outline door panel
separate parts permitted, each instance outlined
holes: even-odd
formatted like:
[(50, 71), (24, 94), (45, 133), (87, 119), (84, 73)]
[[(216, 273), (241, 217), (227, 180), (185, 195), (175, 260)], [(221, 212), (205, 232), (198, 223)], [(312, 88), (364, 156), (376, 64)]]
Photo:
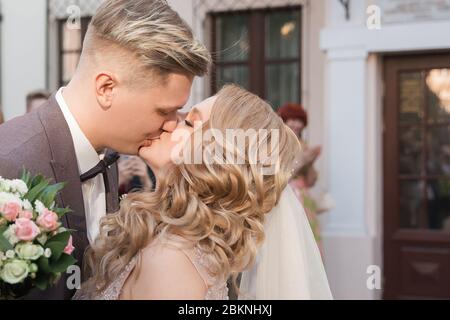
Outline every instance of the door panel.
[(385, 57), (384, 70), (386, 89), (384, 104), (384, 263), (385, 285), (384, 297), (389, 299), (408, 298), (423, 298), (450, 299), (450, 54), (438, 54), (397, 55)]

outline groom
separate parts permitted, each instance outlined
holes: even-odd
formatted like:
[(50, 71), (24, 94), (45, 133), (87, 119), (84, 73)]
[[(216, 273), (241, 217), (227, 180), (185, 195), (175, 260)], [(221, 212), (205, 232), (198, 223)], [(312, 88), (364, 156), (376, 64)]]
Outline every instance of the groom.
[[(74, 77), (66, 87), (60, 89), (41, 107), (29, 114), (12, 120), (0, 127), (0, 176), (17, 179), (23, 167), (35, 174), (42, 174), (56, 182), (68, 182), (58, 199), (58, 206), (69, 206), (73, 211), (64, 218), (64, 227), (76, 230), (73, 235), (74, 253), (81, 268), (85, 248), (94, 241), (99, 232), (99, 221), (103, 215), (118, 210), (118, 199), (116, 153), (136, 155), (141, 147), (150, 145), (163, 131), (172, 131), (176, 126), (178, 110), (184, 106), (189, 97), (193, 79), (206, 73), (210, 60), (208, 49), (194, 40), (190, 27), (162, 0), (106, 0), (97, 11), (87, 31), (79, 64)], [(36, 299), (70, 299), (74, 292), (65, 285), (68, 275), (64, 275), (56, 286), (45, 291), (34, 290), (27, 298)]]

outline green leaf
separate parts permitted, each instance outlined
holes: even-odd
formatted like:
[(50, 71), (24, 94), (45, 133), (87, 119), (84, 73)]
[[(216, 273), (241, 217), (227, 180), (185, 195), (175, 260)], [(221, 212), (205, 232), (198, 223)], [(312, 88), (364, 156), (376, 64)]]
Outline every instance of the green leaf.
[(63, 253), (59, 259), (55, 262), (50, 264), (51, 269), (53, 273), (61, 273), (66, 272), (67, 268), (72, 265), (74, 265), (77, 261), (73, 256)]
[(59, 259), (65, 248), (67, 244), (65, 244), (62, 242), (52, 242), (50, 243), (46, 243), (45, 246), (51, 250), (52, 254), (50, 258), (51, 261), (55, 261)]
[(42, 182), (46, 180), (45, 179), (42, 175), (38, 175), (34, 176), (31, 180), (31, 184), (30, 182), (32, 188), (36, 186)]
[(38, 274), (44, 273), (47, 274), (51, 272), (51, 271), (49, 263), (49, 259), (45, 257), (41, 256), (37, 261), (38, 269)]
[(44, 206), (48, 208), (55, 200), (57, 193), (63, 189), (65, 185), (65, 183), (59, 183), (47, 187), (45, 188), (39, 197), (40, 201), (44, 204)]
[(69, 231), (65, 231), (60, 233), (59, 233), (49, 239), (48, 242), (52, 242), (54, 241), (59, 242), (63, 242), (66, 246), (68, 242), (70, 237), (70, 233)]
[(21, 176), (21, 180), (24, 181), (28, 188), (30, 188), (31, 184), (31, 174), (30, 172), (25, 170), (25, 168), (24, 168)]
[(3, 226), (1, 227), (0, 228), (0, 251), (7, 252), (5, 251), (10, 250), (14, 249), (14, 248), (9, 241), (5, 238), (3, 234), (8, 228), (8, 226)]
[(73, 210), (72, 210), (68, 207), (64, 208), (55, 208), (54, 211), (58, 216), (60, 219), (65, 215), (68, 213), (73, 212)]
[(48, 186), (49, 182), (44, 180), (40, 182), (37, 185), (32, 187), (25, 196), (26, 199), (33, 203), (45, 189)]
[(43, 291), (47, 289), (49, 280), (48, 277), (49, 276), (45, 274), (39, 274), (35, 280), (34, 279), (35, 286), (39, 289)]
[(51, 238), (46, 242), (45, 247), (50, 249), (52, 253), (51, 258), (50, 258), (52, 262), (58, 260), (63, 252), (63, 251), (67, 245), (70, 237), (70, 232), (66, 231), (61, 233), (60, 233), (55, 236)]
[(4, 237), (4, 236), (2, 231), (0, 234), (0, 251), (1, 251), (5, 252), (9, 250), (13, 250), (14, 248), (8, 240)]

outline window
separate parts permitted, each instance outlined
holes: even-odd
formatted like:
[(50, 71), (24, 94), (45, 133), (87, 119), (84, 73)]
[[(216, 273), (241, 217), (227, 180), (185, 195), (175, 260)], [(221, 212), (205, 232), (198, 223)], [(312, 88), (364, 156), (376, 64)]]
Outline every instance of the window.
[(69, 28), (66, 19), (58, 20), (59, 51), (59, 85), (62, 86), (66, 85), (70, 80), (74, 74), (81, 54), (83, 41), (91, 18), (89, 17), (85, 17), (81, 19), (81, 29), (73, 29)]
[(448, 89), (446, 84), (450, 83), (450, 68), (439, 68), (409, 71), (403, 71), (399, 73), (399, 85), (400, 95), (398, 128), (399, 136), (399, 167), (400, 189), (400, 222), (402, 228), (427, 228), (437, 230), (450, 231), (450, 182), (448, 169), (450, 162), (450, 102), (448, 98)]
[(275, 110), (287, 102), (301, 102), (301, 34), (300, 30), (301, 22), (301, 7), (292, 7), (282, 9), (260, 10), (225, 13), (217, 13), (211, 14), (212, 20), (212, 40), (215, 63), (211, 85), (212, 92), (217, 92), (224, 84), (235, 83), (251, 91), (270, 102)]

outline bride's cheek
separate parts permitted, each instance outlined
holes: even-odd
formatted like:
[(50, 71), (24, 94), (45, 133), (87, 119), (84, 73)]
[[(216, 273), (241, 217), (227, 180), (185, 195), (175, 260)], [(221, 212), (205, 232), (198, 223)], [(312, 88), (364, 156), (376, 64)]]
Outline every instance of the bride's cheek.
[(175, 143), (171, 141), (171, 142), (168, 143), (164, 151), (164, 156), (163, 154), (164, 160), (164, 162), (169, 163), (173, 163), (174, 150), (176, 150), (176, 143)]

